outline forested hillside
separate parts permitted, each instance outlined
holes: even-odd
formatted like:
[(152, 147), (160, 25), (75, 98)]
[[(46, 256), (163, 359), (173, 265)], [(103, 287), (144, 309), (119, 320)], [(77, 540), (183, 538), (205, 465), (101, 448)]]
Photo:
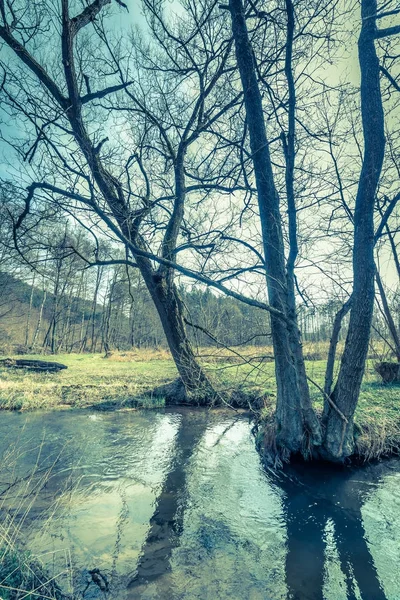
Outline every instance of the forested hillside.
[[(33, 272), (24, 280), (0, 271), (0, 353), (4, 355), (19, 353), (104, 352), (128, 350), (132, 348), (167, 347), (165, 336), (147, 291), (137, 274), (127, 271), (125, 267), (107, 268), (95, 274), (85, 271), (65, 281), (42, 278)], [(182, 288), (181, 293), (187, 312), (188, 335), (196, 346), (266, 346), (271, 344), (269, 316), (263, 311), (222, 295), (217, 295), (209, 290), (193, 289), (189, 291)], [(299, 316), (304, 341), (317, 342), (328, 342), (339, 303), (332, 302), (318, 307), (304, 307)], [(385, 341), (388, 354), (391, 348), (390, 331), (378, 304), (373, 324), (372, 341)], [(393, 317), (400, 322), (399, 304), (396, 297), (391, 299)], [(339, 338), (344, 339), (346, 331), (346, 321)]]

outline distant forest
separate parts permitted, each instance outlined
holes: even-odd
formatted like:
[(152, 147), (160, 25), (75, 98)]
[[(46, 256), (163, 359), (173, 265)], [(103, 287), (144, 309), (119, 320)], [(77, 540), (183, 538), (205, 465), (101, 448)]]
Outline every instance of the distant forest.
[[(136, 271), (123, 265), (106, 266), (89, 269), (79, 268), (77, 257), (61, 259), (46, 266), (45, 275), (39, 271), (24, 272), (23, 265), (15, 266), (14, 275), (0, 271), (0, 354), (30, 352), (40, 353), (125, 351), (134, 348), (159, 347), (166, 348), (167, 344), (161, 324), (143, 281)], [(267, 312), (206, 289), (193, 288), (189, 290), (181, 285), (180, 294), (186, 310), (187, 328), (192, 343), (198, 346), (265, 346), (271, 344), (270, 320)], [(317, 342), (328, 341), (340, 302), (332, 301), (320, 306), (300, 306), (299, 321), (304, 341)], [(372, 339), (387, 339), (389, 335), (384, 317), (379, 309), (375, 312)], [(393, 302), (393, 311), (400, 323), (399, 303)], [(346, 319), (339, 338), (344, 339), (346, 332)]]

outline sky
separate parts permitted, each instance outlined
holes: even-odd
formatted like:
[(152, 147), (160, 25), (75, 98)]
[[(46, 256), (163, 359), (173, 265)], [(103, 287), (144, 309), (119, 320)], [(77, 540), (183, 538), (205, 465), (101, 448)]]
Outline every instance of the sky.
[[(319, 75), (330, 85), (335, 86), (340, 82), (345, 81), (357, 86), (360, 78), (357, 56), (357, 33), (359, 21), (359, 9), (358, 6), (346, 21), (346, 26), (350, 32), (354, 29), (354, 35), (352, 39), (352, 43), (342, 49), (340, 56), (333, 64), (325, 63), (321, 69)], [(138, 26), (144, 33), (146, 29), (146, 22), (142, 12), (140, 0), (125, 0), (129, 7), (129, 12), (122, 8), (115, 10), (112, 19), (112, 24), (114, 31), (122, 30), (126, 31), (133, 26)], [(395, 268), (390, 256), (387, 255), (382, 257), (382, 274), (389, 285), (394, 287), (397, 282), (397, 276), (395, 272)], [(167, 0), (166, 5), (171, 12), (179, 10), (179, 3), (174, 0), (170, 1)], [(0, 154), (7, 155), (10, 150), (4, 144), (0, 146)], [(5, 173), (5, 165), (0, 160), (0, 175)], [(341, 0), (342, 5), (341, 8), (348, 7), (350, 0)], [(386, 22), (383, 26), (387, 26)]]

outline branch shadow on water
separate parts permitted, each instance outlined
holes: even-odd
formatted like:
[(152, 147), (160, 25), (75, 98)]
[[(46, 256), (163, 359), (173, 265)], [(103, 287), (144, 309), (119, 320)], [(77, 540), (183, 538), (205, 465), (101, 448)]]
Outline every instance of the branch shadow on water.
[(323, 592), (325, 577), (326, 527), (328, 522), (334, 523), (334, 537), (341, 570), (344, 576), (347, 600), (357, 600), (360, 596), (364, 600), (388, 600), (381, 585), (375, 565), (366, 540), (361, 511), (364, 501), (366, 488), (351, 481), (351, 477), (355, 472), (349, 469), (309, 464), (302, 466), (298, 465), (283, 475), (279, 485), (285, 494), (284, 507), (287, 526), (287, 535), (286, 580), (289, 600), (337, 600), (337, 598), (325, 598)]
[(175, 440), (174, 453), (171, 461), (171, 465), (157, 500), (155, 512), (150, 520), (150, 528), (141, 555), (135, 576), (128, 585), (128, 598), (138, 598), (138, 594), (145, 586), (161, 577), (170, 570), (169, 562), (173, 549), (178, 546), (183, 528), (184, 514), (187, 502), (186, 486), (189, 464), (198, 444), (206, 431), (208, 417), (206, 411), (197, 414), (193, 417), (189, 411), (182, 410), (182, 416)]

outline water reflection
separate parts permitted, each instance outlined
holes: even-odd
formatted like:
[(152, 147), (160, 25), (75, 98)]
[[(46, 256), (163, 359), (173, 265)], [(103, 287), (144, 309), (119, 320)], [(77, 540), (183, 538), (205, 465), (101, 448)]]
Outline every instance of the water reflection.
[[(370, 486), (354, 485), (355, 470), (347, 468), (336, 468), (325, 465), (308, 464), (300, 466), (296, 469), (288, 469), (280, 482), (280, 486), (285, 492), (285, 506), (288, 542), (288, 550), (286, 558), (286, 578), (290, 599), (300, 600), (304, 599), (323, 600), (329, 592), (329, 586), (324, 585), (330, 576), (325, 559), (334, 542), (341, 572), (338, 577), (344, 576), (343, 597), (349, 600), (386, 600), (367, 541), (361, 511), (365, 498), (370, 492)], [(331, 528), (331, 536), (327, 536), (327, 525)], [(331, 586), (339, 582), (331, 581)]]
[[(40, 459), (43, 468), (60, 455), (57, 467), (34, 503), (28, 533), (31, 550), (49, 557), (44, 559), (50, 571), (60, 569), (66, 550), (73, 556), (76, 592), (85, 588), (87, 569), (100, 568), (110, 580), (110, 597), (117, 599), (160, 600), (228, 600), (400, 600), (400, 586), (397, 569), (400, 550), (400, 466), (397, 460), (359, 469), (339, 469), (313, 464), (294, 466), (277, 475), (262, 470), (246, 418), (229, 412), (171, 410), (158, 412), (95, 414), (80, 412), (16, 415), (3, 414), (0, 423), (0, 455), (13, 439), (20, 443), (41, 446)], [(24, 456), (18, 472), (24, 476), (37, 461), (37, 453), (31, 452)], [(100, 590), (91, 588), (85, 598), (101, 596)]]
[(150, 520), (150, 526), (135, 575), (128, 586), (131, 591), (129, 597), (137, 597), (141, 588), (162, 575), (169, 569), (169, 561), (173, 548), (178, 545), (183, 526), (183, 517), (187, 502), (186, 480), (189, 463), (197, 444), (206, 430), (209, 413), (204, 411), (195, 417), (190, 411), (183, 411), (174, 443), (174, 449), (170, 464), (169, 471), (163, 483), (156, 502), (155, 511)]

